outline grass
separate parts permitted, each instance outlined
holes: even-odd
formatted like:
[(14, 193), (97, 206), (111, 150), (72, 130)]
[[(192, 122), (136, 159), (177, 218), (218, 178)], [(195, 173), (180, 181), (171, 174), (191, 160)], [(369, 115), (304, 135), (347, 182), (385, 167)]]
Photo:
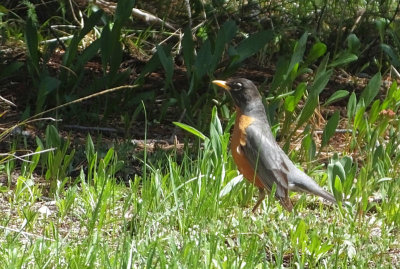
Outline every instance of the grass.
[[(397, 179), (389, 177), (394, 166), (386, 166), (388, 178), (380, 182), (361, 185), (362, 177), (371, 173), (366, 166), (358, 170), (351, 186), (352, 193), (358, 193), (354, 198), (350, 195), (342, 209), (323, 203), (319, 198), (292, 193), (292, 200), (297, 201), (292, 213), (287, 212), (271, 198), (266, 199), (258, 213), (252, 215), (251, 208), (256, 201), (257, 190), (239, 179), (232, 158), (228, 152), (230, 120), (224, 130), (214, 108), (208, 137), (204, 134), (200, 150), (194, 152), (187, 146), (182, 154), (175, 151), (156, 153), (157, 160), (150, 154), (142, 160), (147, 172), (141, 176), (137, 175), (126, 184), (114, 176), (121, 167), (117, 152), (112, 148), (100, 159), (89, 136), (85, 147), (87, 170), (82, 170), (77, 178), (50, 179), (42, 180), (29, 167), (39, 162), (24, 163), (20, 174), (12, 173), (14, 185), (2, 187), (0, 206), (3, 213), (0, 223), (0, 264), (5, 268), (161, 268), (170, 267), (193, 268), (252, 268), (289, 267), (310, 268), (355, 267), (391, 267), (396, 265), (399, 258), (400, 242), (398, 231), (400, 220), (400, 210), (397, 195), (400, 185)], [(311, 175), (318, 181), (325, 181), (331, 171), (327, 169), (314, 170)], [(361, 189), (369, 197), (381, 197), (369, 202), (363, 211)], [(331, 160), (331, 166), (342, 162), (345, 171), (351, 170), (342, 158), (336, 157)], [(54, 128), (49, 127), (45, 141), (54, 141)], [(54, 189), (48, 187), (52, 180), (56, 182)], [(71, 151), (60, 148), (67, 156)]]
[[(256, 0), (270, 17), (266, 27), (261, 19), (251, 30), (238, 21), (225, 21), (225, 12), (233, 19), (243, 1), (228, 1), (220, 12), (209, 2), (199, 10), (213, 20), (206, 24), (202, 16), (193, 19), (201, 28), (180, 30), (185, 34), (179, 39), (156, 47), (164, 30), (152, 32), (153, 28), (138, 29), (136, 24), (127, 29), (123, 26), (130, 23), (131, 0), (120, 0), (114, 17), (88, 7), (84, 27), (66, 34), (74, 37), (65, 43), (64, 55), (58, 54), (60, 44), (44, 45), (40, 42), (53, 38), (35, 14), (49, 14), (47, 5), (35, 6), (24, 0), (28, 15), (25, 19), (0, 5), (0, 27), (3, 35), (11, 40), (8, 47), (20, 39), (27, 54), (20, 62), (0, 52), (0, 82), (24, 81), (25, 88), (33, 89), (22, 118), (46, 113), (117, 89), (142, 87), (150, 73), (163, 69), (157, 74), (165, 75), (161, 108), (156, 109), (157, 90), (130, 91), (112, 98), (99, 99), (81, 109), (72, 109), (70, 113), (84, 122), (93, 114), (96, 124), (100, 115), (122, 115), (127, 131), (142, 113), (147, 120), (145, 105), (160, 119), (149, 118), (150, 122), (162, 121), (172, 108), (184, 121), (209, 132), (205, 134), (186, 124), (175, 124), (195, 136), (184, 148), (165, 151), (126, 153), (133, 145), (117, 144), (105, 150), (103, 145), (95, 146), (89, 135), (82, 148), (61, 138), (56, 127), (48, 126), (44, 137), (35, 141), (35, 154), (17, 155), (20, 147), (33, 148), (26, 137), (11, 141), (7, 154), (0, 154), (0, 268), (204, 268), (348, 268), (391, 268), (400, 263), (399, 143), (400, 124), (397, 115), (400, 104), (400, 88), (395, 82), (387, 89), (381, 86), (389, 69), (398, 67), (399, 46), (395, 17), (398, 11), (396, 1), (387, 1), (386, 5), (376, 7), (374, 2), (357, 5), (350, 3), (344, 8), (331, 2), (318, 7), (312, 0), (300, 6), (294, 3), (272, 5)], [(268, 113), (272, 124), (290, 158), (303, 167), (321, 185), (332, 191), (342, 206), (327, 205), (317, 197), (292, 193), (291, 198), (295, 205), (293, 212), (288, 213), (271, 197), (266, 198), (257, 214), (250, 213), (258, 194), (257, 189), (243, 181), (237, 171), (228, 149), (230, 132), (234, 117), (224, 99), (209, 117), (210, 100), (223, 98), (208, 84), (211, 79), (231, 76), (252, 55), (261, 63), (274, 65), (274, 77), (259, 87), (264, 94), (268, 88)], [(353, 88), (337, 91), (328, 84), (339, 68), (374, 74), (361, 94)], [(137, 76), (130, 78), (131, 70), (122, 70), (121, 65), (126, 59), (123, 42), (133, 42), (140, 52), (153, 47), (152, 57), (138, 71)], [(187, 82), (175, 81), (178, 49), (182, 48), (183, 63), (178, 65), (186, 72)], [(132, 167), (131, 158), (140, 164), (140, 171), (124, 182), (120, 176), (121, 170)], [(337, 100), (347, 101), (347, 106), (329, 115), (320, 113)], [(98, 76), (85, 76), (87, 63), (99, 63)], [(331, 95), (326, 103), (321, 103), (320, 94), (328, 86)], [(360, 8), (366, 8), (358, 25), (354, 16)], [(0, 133), (0, 142), (5, 142), (12, 128)], [(98, 36), (87, 46), (81, 46), (87, 36)], [(54, 70), (49, 64), (54, 61), (65, 68)], [(69, 118), (67, 113), (59, 110), (57, 118)], [(335, 129), (345, 127), (348, 131), (341, 136)], [(29, 118), (19, 124), (32, 123), (37, 118)], [(16, 87), (14, 83), (5, 83), (11, 91)], [(315, 115), (325, 116), (322, 125)], [(125, 35), (140, 30), (142, 35)], [(221, 123), (217, 111), (227, 120)], [(226, 68), (220, 71), (222, 59)], [(322, 133), (316, 140), (316, 130)]]

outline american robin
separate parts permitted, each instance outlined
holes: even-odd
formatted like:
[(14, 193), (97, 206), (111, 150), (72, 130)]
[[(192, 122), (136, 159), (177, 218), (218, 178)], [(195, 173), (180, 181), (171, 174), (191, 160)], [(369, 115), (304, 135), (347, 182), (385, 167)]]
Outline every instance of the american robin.
[(232, 78), (225, 81), (219, 80), (214, 80), (213, 83), (223, 88), (229, 92), (233, 99), (236, 107), (236, 119), (232, 136), (231, 145), (231, 151), (235, 162), (241, 174), (258, 188), (260, 193), (258, 200), (252, 211), (256, 210), (265, 197), (265, 190), (270, 192), (274, 184), (276, 184), (276, 189), (275, 196), (286, 210), (291, 211), (293, 207), (288, 195), (288, 191), (294, 191), (305, 192), (320, 196), (332, 203), (337, 203), (333, 195), (321, 188), (313, 179), (297, 168), (279, 146), (272, 133), (267, 118), (264, 106), (259, 92), (255, 85), (250, 80), (242, 78)]

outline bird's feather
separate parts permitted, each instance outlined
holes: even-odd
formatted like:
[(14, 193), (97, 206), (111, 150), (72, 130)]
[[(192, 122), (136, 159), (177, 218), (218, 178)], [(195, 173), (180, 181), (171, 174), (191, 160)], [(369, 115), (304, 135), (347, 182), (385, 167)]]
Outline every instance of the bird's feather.
[(277, 143), (268, 127), (268, 123), (262, 121), (256, 120), (246, 128), (246, 144), (241, 146), (241, 150), (242, 150), (252, 166), (256, 169), (257, 175), (264, 185), (266, 189), (270, 192), (274, 184), (276, 184), (276, 188), (275, 197), (290, 211), (292, 206), (288, 196), (289, 187), (288, 176), (289, 172), (286, 160), (282, 155), (282, 151)]

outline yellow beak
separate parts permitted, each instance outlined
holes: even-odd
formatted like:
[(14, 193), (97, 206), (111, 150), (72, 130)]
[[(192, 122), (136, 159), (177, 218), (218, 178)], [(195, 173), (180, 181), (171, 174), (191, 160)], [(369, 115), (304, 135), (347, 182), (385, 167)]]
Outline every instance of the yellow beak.
[(212, 83), (223, 88), (224, 88), (224, 89), (229, 91), (231, 89), (226, 83), (226, 81), (220, 80), (213, 80)]

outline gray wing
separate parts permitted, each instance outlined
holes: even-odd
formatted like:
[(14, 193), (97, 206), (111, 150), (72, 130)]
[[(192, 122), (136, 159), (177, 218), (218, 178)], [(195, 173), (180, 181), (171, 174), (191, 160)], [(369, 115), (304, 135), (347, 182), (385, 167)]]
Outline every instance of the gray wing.
[(281, 203), (284, 207), (290, 211), (292, 207), (288, 194), (289, 187), (288, 176), (290, 167), (286, 160), (287, 157), (276, 142), (269, 128), (268, 123), (256, 120), (246, 128), (246, 144), (240, 146), (252, 166), (256, 169), (258, 176), (264, 185), (266, 189), (270, 192), (274, 183), (276, 184), (276, 189), (275, 196)]

